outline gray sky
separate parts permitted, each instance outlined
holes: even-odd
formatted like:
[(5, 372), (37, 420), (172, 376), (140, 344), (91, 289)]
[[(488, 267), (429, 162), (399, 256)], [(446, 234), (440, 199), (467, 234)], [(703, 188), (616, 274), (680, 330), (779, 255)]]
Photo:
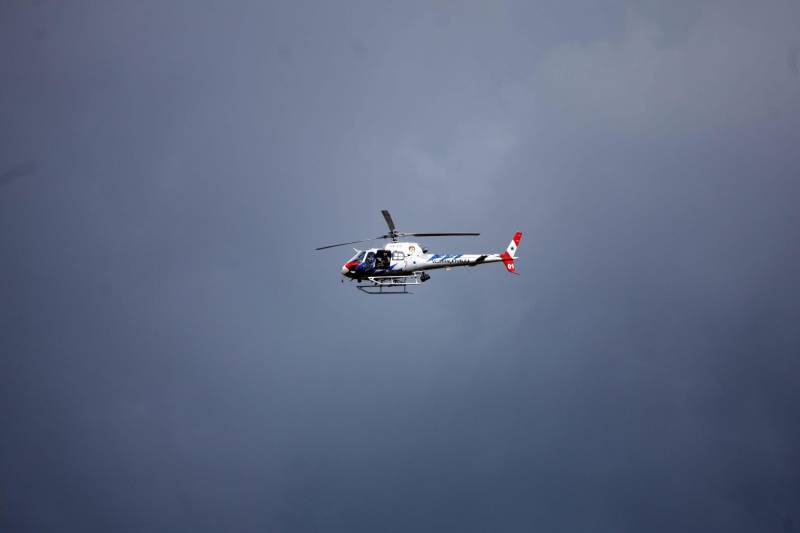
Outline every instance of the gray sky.
[[(0, 532), (313, 531), (791, 532), (800, 530), (800, 299), (800, 209), (800, 6), (795, 2), (218, 2), (12, 1), (0, 2)], [(517, 277), (496, 266), (439, 272), (411, 298), (369, 298), (338, 279), (348, 248), (314, 253), (315, 246), (382, 233), (384, 207), (406, 231), (482, 231), (480, 238), (424, 241), (432, 251), (501, 251), (517, 229), (524, 231)]]

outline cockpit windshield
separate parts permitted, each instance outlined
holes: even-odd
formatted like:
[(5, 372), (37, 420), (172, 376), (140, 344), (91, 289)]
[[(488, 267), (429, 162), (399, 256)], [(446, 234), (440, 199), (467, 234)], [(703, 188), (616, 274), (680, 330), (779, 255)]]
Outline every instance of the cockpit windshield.
[(355, 261), (362, 262), (365, 256), (366, 252), (364, 251), (360, 251), (349, 261), (351, 262)]

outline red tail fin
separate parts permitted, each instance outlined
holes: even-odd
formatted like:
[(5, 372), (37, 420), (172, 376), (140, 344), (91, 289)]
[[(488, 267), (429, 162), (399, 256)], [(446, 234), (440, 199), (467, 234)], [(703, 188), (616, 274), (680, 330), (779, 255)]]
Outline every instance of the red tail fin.
[(506, 268), (509, 273), (516, 274), (514, 260), (516, 257), (516, 252), (519, 246), (520, 241), (522, 237), (522, 232), (517, 231), (506, 250), (500, 255)]

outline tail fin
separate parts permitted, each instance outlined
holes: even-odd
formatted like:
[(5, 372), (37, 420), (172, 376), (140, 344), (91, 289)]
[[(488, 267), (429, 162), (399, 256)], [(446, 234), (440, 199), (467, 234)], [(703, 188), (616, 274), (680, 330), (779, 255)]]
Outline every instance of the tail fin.
[(500, 255), (509, 273), (516, 274), (514, 260), (516, 257), (516, 252), (519, 246), (520, 241), (522, 237), (522, 232), (517, 231), (515, 235), (505, 251)]

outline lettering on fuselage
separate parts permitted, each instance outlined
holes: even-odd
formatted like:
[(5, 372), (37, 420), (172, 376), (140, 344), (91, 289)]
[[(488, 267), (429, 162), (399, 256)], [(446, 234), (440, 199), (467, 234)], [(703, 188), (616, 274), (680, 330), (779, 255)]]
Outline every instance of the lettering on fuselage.
[(467, 258), (462, 258), (463, 253), (458, 255), (435, 255), (430, 258), (428, 262), (435, 264), (466, 264), (471, 262), (471, 260)]

